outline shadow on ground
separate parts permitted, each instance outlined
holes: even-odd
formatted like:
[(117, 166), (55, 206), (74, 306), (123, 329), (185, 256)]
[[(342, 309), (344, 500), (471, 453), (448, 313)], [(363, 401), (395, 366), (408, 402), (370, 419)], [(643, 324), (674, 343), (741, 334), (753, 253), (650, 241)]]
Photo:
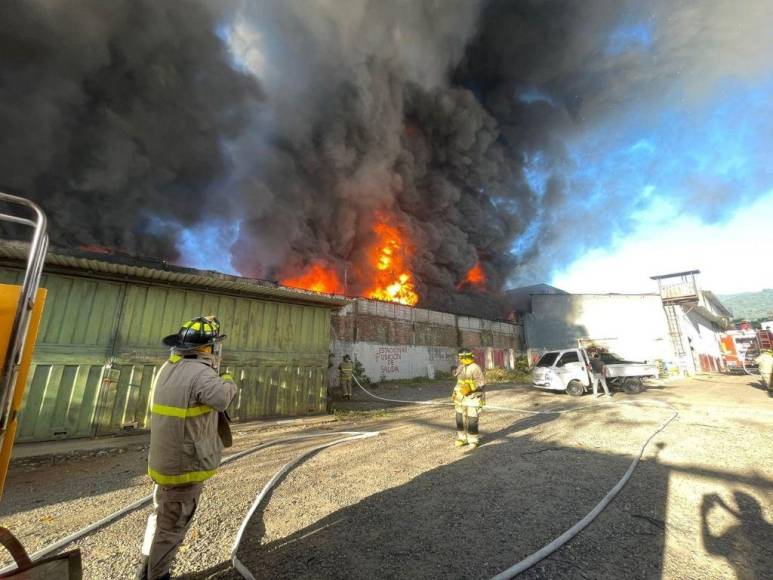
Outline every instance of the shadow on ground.
[[(487, 433), (482, 448), (461, 454), (458, 460), (429, 470), (404, 484), (365, 497), (356, 504), (344, 507), (281, 539), (263, 542), (266, 527), (260, 512), (249, 524), (238, 556), (257, 578), (490, 578), (546, 544), (586, 515), (629, 468), (632, 456), (602, 451), (580, 438), (571, 445), (545, 437), (545, 432), (587, 429), (608, 430), (615, 425), (636, 429), (642, 422), (595, 413), (566, 415), (559, 421), (554, 414), (520, 418), (497, 431)], [(599, 518), (571, 542), (518, 578), (609, 578), (652, 579), (690, 575), (689, 562), (670, 562), (668, 572), (664, 567), (666, 533), (673, 542), (693, 542), (703, 564), (710, 555), (732, 567), (739, 578), (764, 578), (772, 566), (773, 527), (765, 518), (765, 499), (773, 490), (773, 480), (764, 477), (662, 462), (658, 455), (667, 445), (660, 443), (654, 456), (642, 461), (628, 485)], [(681, 528), (684, 523), (666, 512), (671, 478), (675, 475), (692, 477), (720, 493), (706, 493), (695, 502), (681, 503), (683, 519), (693, 513), (700, 528)], [(416, 412), (400, 419), (424, 427), (429, 437), (441, 430), (448, 434), (449, 420)], [(238, 578), (226, 562), (189, 578)], [(539, 401), (557, 409), (577, 400), (558, 394)], [(619, 448), (633, 450), (629, 441)], [(734, 490), (730, 500), (726, 486)]]
[[(542, 415), (525, 418), (487, 436), (485, 445), (453, 463), (428, 471), (406, 484), (370, 496), (280, 540), (260, 545), (265, 529), (261, 513), (256, 515), (247, 530), (238, 556), (257, 578), (489, 578), (541, 547), (585, 515), (619, 479), (630, 464), (630, 458), (532, 440), (521, 432), (555, 421), (555, 416)], [(668, 471), (654, 461), (629, 489), (624, 512), (618, 502), (569, 547), (531, 569), (524, 578), (602, 578), (607, 577), (660, 578), (664, 540)], [(221, 564), (192, 578), (227, 577), (226, 568)], [(610, 557), (607, 545), (611, 538), (626, 549), (614, 551), (617, 557)], [(543, 476), (546, 469), (552, 474), (548, 480)]]
[[(770, 577), (773, 572), (773, 526), (764, 517), (760, 502), (751, 494), (737, 490), (733, 492), (734, 506), (728, 505), (717, 493), (703, 495), (701, 506), (702, 543), (707, 553), (722, 557), (732, 566), (739, 580), (754, 580)], [(714, 531), (710, 522), (710, 516), (714, 510), (721, 511), (733, 522), (730, 526)]]
[(147, 486), (146, 474), (147, 468), (147, 450), (142, 449), (117, 449), (105, 456), (86, 456), (71, 458), (66, 456), (45, 458), (38, 461), (31, 460), (13, 465), (9, 473), (4, 496), (5, 500), (0, 508), (0, 517), (8, 516), (45, 506), (65, 503), (88, 496), (96, 496), (136, 486)]

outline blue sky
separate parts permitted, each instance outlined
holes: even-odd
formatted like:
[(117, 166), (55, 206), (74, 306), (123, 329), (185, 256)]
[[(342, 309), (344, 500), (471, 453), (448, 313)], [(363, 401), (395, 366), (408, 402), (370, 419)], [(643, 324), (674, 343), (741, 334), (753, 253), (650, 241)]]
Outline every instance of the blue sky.
[[(206, 270), (210, 270), (233, 275), (239, 275), (231, 264), (230, 246), (236, 241), (238, 234), (238, 224), (218, 222), (210, 222), (192, 229), (184, 229), (181, 233), (181, 238), (178, 243), (178, 248), (182, 256), (181, 263), (188, 267)], [(202, 243), (202, 239), (208, 240), (212, 243)]]
[[(696, 269), (701, 270), (700, 282), (703, 288), (719, 293), (735, 293), (773, 287), (773, 187), (766, 194), (735, 212), (729, 220), (710, 224), (687, 212), (678, 214), (672, 206), (653, 208), (653, 213), (643, 212), (635, 219), (635, 228), (630, 235), (617, 237), (610, 245), (594, 248), (565, 268), (555, 271), (550, 283), (569, 292), (606, 293), (610, 292), (631, 293), (656, 291), (655, 283), (648, 278), (653, 275)], [(662, 220), (654, 219), (660, 212), (670, 217)]]
[(591, 215), (581, 234), (557, 244), (569, 253), (580, 251), (569, 264), (554, 262), (548, 282), (571, 292), (637, 292), (654, 290), (648, 276), (688, 269), (702, 269), (704, 286), (717, 292), (732, 293), (773, 287), (773, 266), (763, 264), (770, 259), (773, 240), (773, 76), (756, 82), (729, 79), (698, 100), (677, 99), (653, 112), (644, 105), (627, 111), (625, 117), (616, 116), (592, 130), (577, 135), (570, 145), (574, 166), (567, 176), (570, 195), (559, 213), (570, 221), (570, 215)]
[[(632, 3), (623, 20), (610, 32), (600, 50), (576, 61), (571, 72), (588, 81), (577, 95), (581, 113), (573, 117), (574, 134), (562, 136), (570, 161), (557, 169), (537, 152), (528, 157), (526, 177), (542, 206), (534, 220), (513, 246), (513, 254), (524, 261), (509, 281), (512, 287), (546, 281), (571, 292), (644, 292), (654, 290), (650, 275), (700, 268), (704, 286), (722, 294), (773, 288), (773, 267), (767, 265), (773, 252), (773, 61), (770, 57), (770, 11), (760, 2), (737, 7), (720, 1), (702, 4), (665, 6)], [(548, 200), (545, 185), (552, 172), (566, 184), (562, 196)], [(524, 103), (545, 102), (562, 106), (537, 88), (520, 98)]]

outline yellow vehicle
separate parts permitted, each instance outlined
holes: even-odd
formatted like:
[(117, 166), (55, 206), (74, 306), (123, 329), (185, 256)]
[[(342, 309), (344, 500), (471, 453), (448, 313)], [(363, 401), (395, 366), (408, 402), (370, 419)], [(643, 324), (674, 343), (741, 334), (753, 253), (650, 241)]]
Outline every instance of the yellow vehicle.
[[(33, 228), (22, 286), (0, 284), (0, 359), (3, 363), (0, 378), (0, 495), (1, 499), (11, 457), (11, 453), (16, 433), (19, 408), (22, 402), (28, 372), (45, 300), (45, 290), (38, 288), (48, 246), (47, 221), (42, 209), (29, 200), (0, 192), (0, 202), (33, 214), (30, 218), (15, 213), (0, 213), (0, 222)], [(4, 574), (0, 574), (0, 578), (76, 579), (81, 577), (81, 562), (79, 550), (74, 550), (52, 557), (32, 562), (22, 546), (9, 530), (0, 527), (0, 542), (12, 555), (16, 563), (16, 568)]]

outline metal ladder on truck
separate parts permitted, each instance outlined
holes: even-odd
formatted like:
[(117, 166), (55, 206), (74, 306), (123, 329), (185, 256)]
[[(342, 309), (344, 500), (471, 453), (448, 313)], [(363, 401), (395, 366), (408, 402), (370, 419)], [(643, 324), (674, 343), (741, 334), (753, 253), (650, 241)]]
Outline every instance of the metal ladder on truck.
[[(39, 206), (24, 198), (0, 192), (0, 203), (7, 204), (30, 215), (0, 212), (0, 222), (33, 228), (21, 286), (0, 284), (0, 359), (3, 363), (0, 378), (0, 500), (2, 494), (10, 462), (18, 421), (18, 416), (27, 380), (27, 376), (42, 314), (46, 291), (39, 286), (48, 245), (47, 217)], [(76, 549), (51, 557), (32, 562), (22, 545), (8, 529), (0, 527), (0, 542), (12, 555), (16, 564), (16, 568), (0, 574), (0, 578), (10, 578), (43, 580), (52, 579), (78, 579), (82, 577), (80, 551)]]

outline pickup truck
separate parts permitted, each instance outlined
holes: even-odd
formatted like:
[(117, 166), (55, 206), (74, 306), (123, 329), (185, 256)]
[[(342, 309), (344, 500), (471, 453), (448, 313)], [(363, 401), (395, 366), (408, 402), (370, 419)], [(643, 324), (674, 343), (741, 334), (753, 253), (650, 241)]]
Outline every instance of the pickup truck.
[[(543, 389), (564, 391), (574, 396), (580, 396), (592, 388), (592, 375), (589, 353), (584, 348), (546, 351), (539, 360), (533, 370), (533, 385)], [(654, 364), (641, 363), (626, 361), (610, 353), (600, 353), (601, 359), (605, 362), (604, 373), (608, 386), (612, 389), (621, 389), (630, 394), (637, 394), (645, 389), (641, 378), (658, 376), (658, 367)]]

